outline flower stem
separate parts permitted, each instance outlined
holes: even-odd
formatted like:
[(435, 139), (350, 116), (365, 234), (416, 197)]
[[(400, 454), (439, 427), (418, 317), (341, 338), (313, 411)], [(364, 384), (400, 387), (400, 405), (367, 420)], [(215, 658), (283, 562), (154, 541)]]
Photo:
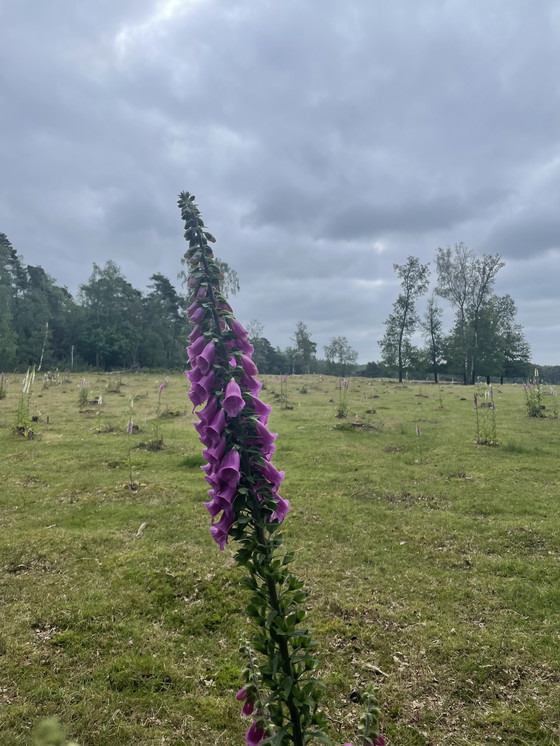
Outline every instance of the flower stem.
[[(284, 612), (281, 607), (276, 585), (270, 571), (270, 566), (273, 556), (273, 550), (262, 526), (257, 524), (256, 532), (259, 543), (265, 548), (266, 552), (268, 571), (265, 578), (266, 587), (268, 592), (268, 600), (270, 608), (280, 617), (284, 617)], [(280, 653), (284, 675), (295, 682), (296, 678), (293, 668), (288, 643), (286, 637), (279, 635), (271, 628), (270, 634)], [(293, 728), (293, 741), (296, 746), (303, 746), (304, 742), (299, 709), (294, 701), (292, 687), (285, 698)]]

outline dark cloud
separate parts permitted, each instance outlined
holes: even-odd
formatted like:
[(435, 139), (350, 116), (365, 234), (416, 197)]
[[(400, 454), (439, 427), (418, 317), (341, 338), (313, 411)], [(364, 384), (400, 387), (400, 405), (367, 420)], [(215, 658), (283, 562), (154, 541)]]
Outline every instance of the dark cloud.
[(501, 252), (508, 262), (500, 277), (500, 287), (513, 295), (533, 337), (535, 359), (557, 363), (557, 352), (546, 331), (560, 312), (560, 302), (550, 277), (559, 276), (559, 172), (560, 91), (556, 75), (560, 62), (560, 15), (556, 2), (406, 0), (401, 3), (270, 0), (100, 0), (94, 3), (20, 1), (0, 4), (0, 226), (29, 263), (40, 264), (72, 290), (87, 279), (92, 263), (114, 258), (135, 285), (144, 285), (155, 270), (175, 279), (183, 249), (175, 195), (184, 188), (195, 192), (206, 221), (219, 239), (218, 253), (238, 271), (243, 288), (235, 307), (244, 320), (260, 317), (272, 342), (286, 345), (298, 319), (305, 321), (321, 346), (332, 336), (345, 333), (364, 361), (378, 356), (376, 342), (397, 290), (392, 265), (412, 253), (430, 261), (436, 247), (464, 240), (477, 251)]

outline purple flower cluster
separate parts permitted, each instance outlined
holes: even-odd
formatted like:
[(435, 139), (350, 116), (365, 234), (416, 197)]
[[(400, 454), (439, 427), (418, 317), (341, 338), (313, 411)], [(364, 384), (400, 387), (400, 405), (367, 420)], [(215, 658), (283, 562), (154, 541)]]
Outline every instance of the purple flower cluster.
[[(266, 737), (265, 729), (260, 726), (258, 719), (254, 719), (251, 725), (245, 735), (245, 740), (248, 746), (259, 746)], [(248, 687), (244, 686), (236, 693), (236, 699), (243, 702), (242, 715), (249, 716), (253, 715), (256, 718), (260, 717), (260, 713), (255, 710), (255, 704), (250, 700)]]
[(210, 486), (209, 493), (210, 501), (204, 504), (212, 518), (211, 534), (222, 550), (225, 546), (231, 530), (239, 514), (240, 505), (236, 503), (240, 486), (249, 486), (256, 500), (271, 499), (275, 509), (269, 511), (269, 520), (281, 522), (289, 510), (289, 502), (280, 497), (278, 490), (285, 474), (274, 467), (270, 460), (275, 448), (274, 441), (276, 437), (268, 431), (267, 423), (271, 408), (257, 397), (262, 385), (254, 376), (259, 373), (251, 357), (253, 346), (249, 343), (246, 329), (233, 317), (229, 303), (216, 301), (213, 294), (208, 295), (207, 286), (202, 285), (194, 291), (195, 298), (187, 312), (194, 327), (189, 337), (191, 343), (187, 350), (191, 369), (186, 373), (191, 385), (190, 398), (194, 408), (205, 406), (197, 412), (199, 420), (195, 425), (204, 446), (203, 455), (207, 462), (202, 468), (206, 474), (205, 478)]

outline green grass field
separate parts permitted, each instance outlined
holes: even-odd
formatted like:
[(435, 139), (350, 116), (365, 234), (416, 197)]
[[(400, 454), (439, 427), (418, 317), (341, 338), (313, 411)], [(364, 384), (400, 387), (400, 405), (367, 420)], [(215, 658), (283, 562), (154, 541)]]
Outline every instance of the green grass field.
[[(279, 435), (274, 464), (287, 472), (282, 493), (293, 505), (285, 524), (286, 545), (298, 553), (294, 569), (305, 581), (326, 692), (324, 703), (337, 744), (352, 739), (360, 711), (358, 692), (371, 680), (379, 686), (384, 731), (391, 746), (463, 746), (481, 744), (560, 745), (560, 421), (551, 417), (528, 419), (521, 386), (495, 386), (497, 446), (476, 445), (472, 389), (456, 385), (407, 384), (350, 379), (348, 418), (336, 419), (336, 379), (304, 376), (289, 378), (289, 409), (280, 405), (278, 380), (266, 376), (262, 398), (274, 406), (270, 426)], [(57, 715), (69, 735), (83, 746), (234, 746), (242, 743), (245, 728), (234, 696), (242, 663), (237, 648), (247, 632), (243, 592), (230, 548), (220, 553), (209, 534), (200, 444), (194, 431), (184, 376), (172, 375), (161, 400), (163, 415), (156, 421), (158, 375), (88, 375), (91, 402), (101, 395), (104, 403), (78, 407), (78, 374), (43, 387), (36, 379), (30, 413), (38, 416), (37, 437), (27, 440), (10, 432), (21, 389), (21, 376), (8, 376), (7, 397), (0, 401), (0, 745), (32, 745), (32, 727), (45, 716)], [(134, 399), (132, 418), (139, 431), (126, 434), (131, 395)], [(150, 443), (163, 437), (164, 449), (151, 450)], [(546, 413), (552, 413), (552, 395), (545, 394)]]

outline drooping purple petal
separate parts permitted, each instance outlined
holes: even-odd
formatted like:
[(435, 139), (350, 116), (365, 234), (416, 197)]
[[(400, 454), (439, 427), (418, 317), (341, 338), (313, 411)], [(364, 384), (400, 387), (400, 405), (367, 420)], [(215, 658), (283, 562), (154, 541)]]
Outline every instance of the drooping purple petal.
[(207, 433), (211, 441), (217, 441), (221, 438), (223, 431), (225, 427), (225, 413), (223, 409), (219, 409), (212, 421), (207, 425)]
[(250, 405), (255, 413), (258, 417), (260, 422), (266, 425), (272, 408), (271, 406), (263, 402), (259, 399), (255, 397), (251, 397)]
[(246, 716), (248, 716), (252, 715), (255, 709), (255, 705), (251, 702), (247, 700), (244, 704), (242, 708), (242, 714)]
[(212, 370), (195, 382), (189, 395), (194, 407), (198, 406), (205, 402), (209, 398), (212, 388), (215, 383), (215, 376)]
[(236, 338), (232, 340), (229, 340), (226, 344), (227, 349), (231, 351), (232, 350), (240, 351), (242, 353), (246, 355), (251, 355), (254, 351), (254, 347), (247, 339), (241, 338)]
[(212, 499), (211, 501), (202, 503), (208, 511), (211, 517), (214, 518), (223, 510), (223, 506), (216, 500)]
[(260, 391), (262, 387), (262, 383), (251, 376), (244, 375), (240, 380), (240, 384), (249, 391), (252, 395), (256, 397)]
[(202, 387), (195, 383), (190, 392), (189, 397), (194, 407), (200, 406), (206, 399), (207, 393)]
[(216, 477), (221, 481), (229, 485), (237, 485), (240, 478), (240, 453), (236, 450), (230, 450), (224, 457), (221, 462), (219, 467), (216, 472)]
[(189, 341), (192, 343), (201, 336), (202, 336), (203, 332), (199, 326), (195, 326), (188, 336)]
[(209, 398), (207, 403), (205, 407), (201, 410), (196, 413), (200, 420), (206, 424), (210, 422), (213, 418), (218, 410), (218, 399), (214, 396)]
[(210, 527), (211, 535), (219, 546), (220, 550), (223, 550), (227, 544), (229, 531), (234, 523), (235, 518), (233, 511), (229, 512), (224, 511), (221, 519)]
[(230, 328), (235, 335), (237, 337), (241, 339), (247, 339), (248, 333), (238, 320), (234, 318), (229, 321)]
[(229, 510), (232, 508), (235, 497), (237, 493), (237, 484), (221, 484), (218, 488), (214, 489), (211, 496), (222, 505), (224, 510)]
[(216, 477), (214, 470), (209, 470), (204, 478), (205, 480), (211, 487), (214, 491), (219, 485), (219, 481)]
[(240, 350), (245, 354), (248, 355), (252, 355), (254, 351), (254, 347), (251, 343), (246, 340), (240, 340), (239, 345)]
[(206, 344), (206, 339), (202, 334), (187, 348), (187, 352), (192, 365), (196, 358), (203, 350)]
[(206, 508), (212, 517), (216, 517), (219, 513), (223, 511), (228, 515), (232, 513), (234, 500), (236, 495), (236, 486), (223, 486), (219, 488), (209, 490), (208, 494), (211, 499), (210, 502), (204, 503)]
[(205, 313), (205, 309), (201, 306), (195, 303), (196, 308), (190, 313), (189, 311), (189, 320), (194, 324), (199, 324), (204, 317)]
[(251, 358), (244, 354), (241, 354), (241, 364), (246, 375), (251, 376), (257, 375), (258, 371), (257, 367)]
[(241, 394), (241, 390), (238, 383), (232, 377), (226, 387), (225, 394), (222, 405), (228, 416), (233, 417), (237, 416), (245, 406), (245, 402)]
[(273, 485), (273, 489), (276, 491), (279, 487), (284, 478), (284, 472), (276, 469), (271, 462), (266, 462), (263, 466), (259, 467), (264, 477)]
[(200, 370), (203, 373), (207, 373), (214, 360), (215, 356), (215, 346), (213, 342), (208, 342), (205, 346), (201, 353), (196, 357), (195, 364)]
[(248, 746), (259, 746), (265, 737), (265, 733), (263, 729), (255, 724), (257, 723), (253, 723), (245, 735), (245, 740)]
[(275, 495), (276, 505), (276, 509), (272, 515), (271, 514), (270, 520), (276, 520), (280, 523), (283, 521), (290, 509), (290, 505), (289, 501), (283, 498), (277, 494)]
[(258, 445), (260, 445), (262, 452), (269, 456), (274, 452), (275, 448), (274, 442), (277, 437), (277, 434), (270, 433), (267, 427), (261, 422), (257, 421), (255, 424), (255, 428), (257, 432)]
[(192, 384), (193, 384), (199, 381), (202, 376), (202, 372), (198, 368), (194, 368), (189, 371), (187, 371), (187, 377), (191, 383)]
[(204, 457), (212, 467), (213, 469), (217, 468), (217, 467), (224, 455), (226, 446), (226, 441), (225, 437), (221, 437), (215, 446), (208, 448), (203, 451), (203, 455)]
[(200, 421), (202, 422), (194, 422), (194, 427), (197, 431), (200, 437), (200, 439), (204, 444), (208, 439), (207, 427), (207, 423)]

